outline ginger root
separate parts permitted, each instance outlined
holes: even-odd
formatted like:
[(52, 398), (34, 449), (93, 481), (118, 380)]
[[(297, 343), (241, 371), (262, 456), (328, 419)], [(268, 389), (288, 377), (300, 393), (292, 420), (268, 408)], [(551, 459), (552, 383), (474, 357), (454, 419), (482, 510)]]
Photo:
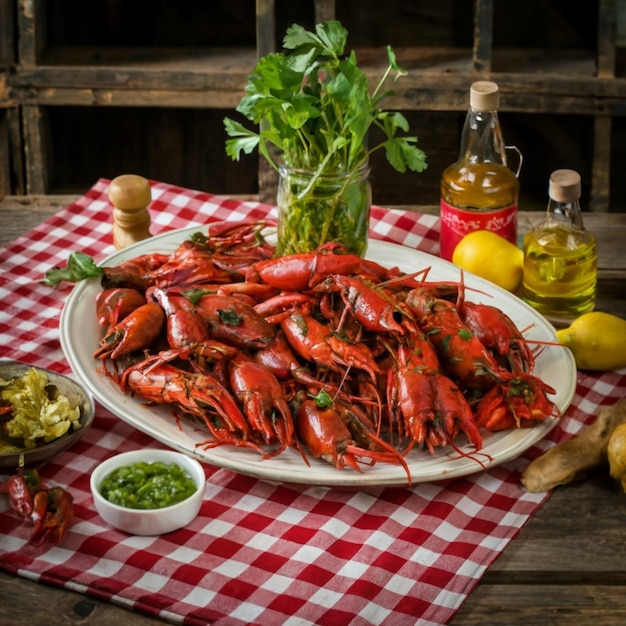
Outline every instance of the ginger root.
[(621, 399), (611, 406), (603, 407), (598, 414), (595, 421), (584, 429), (581, 433), (570, 440), (558, 444), (530, 463), (522, 473), (521, 482), (528, 491), (533, 493), (546, 492), (559, 485), (567, 484), (581, 477), (587, 472), (592, 469), (608, 463), (608, 445), (611, 435), (617, 426), (626, 422), (626, 399)]
[(626, 422), (616, 427), (612, 433), (609, 440), (607, 449), (610, 473), (612, 477), (621, 482), (622, 488), (626, 493)]

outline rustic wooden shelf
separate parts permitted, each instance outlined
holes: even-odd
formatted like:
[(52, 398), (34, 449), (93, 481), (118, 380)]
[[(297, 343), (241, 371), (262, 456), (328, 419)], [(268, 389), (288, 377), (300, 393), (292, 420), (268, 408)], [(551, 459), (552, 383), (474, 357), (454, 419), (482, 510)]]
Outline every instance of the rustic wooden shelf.
[[(233, 115), (258, 56), (278, 49), (285, 25), (298, 18), (305, 27), (336, 16), (347, 27), (361, 67), (375, 83), (386, 69), (385, 44), (390, 43), (408, 74), (392, 86), (396, 94), (385, 105), (404, 112), (429, 159), (429, 168), (423, 175), (398, 177), (381, 159), (373, 162), (374, 200), (379, 204), (429, 205), (437, 202), (440, 172), (456, 158), (470, 83), (479, 78), (495, 80), (501, 87), (501, 119), (507, 143), (516, 143), (525, 155), (520, 206), (532, 210), (545, 206), (545, 187), (550, 171), (563, 166), (580, 170), (584, 182), (583, 207), (598, 212), (625, 211), (626, 183), (621, 176), (626, 110), (626, 76), (620, 74), (626, 53), (618, 44), (618, 0), (597, 0), (577, 9), (534, 0), (525, 11), (537, 17), (530, 32), (515, 23), (519, 16), (502, 0), (480, 0), (461, 9), (444, 0), (437, 4), (389, 2), (384, 11), (375, 1), (362, 3), (355, 12), (352, 0), (312, 0), (294, 5), (278, 0), (257, 0), (254, 16), (251, 2), (232, 3), (231, 16), (237, 14), (240, 23), (232, 25), (225, 14), (208, 30), (241, 32), (234, 45), (207, 46), (207, 33), (177, 39), (163, 35), (168, 26), (166, 17), (150, 16), (157, 44), (148, 46), (139, 29), (136, 46), (118, 35), (131, 30), (118, 14), (108, 15), (108, 32), (92, 24), (94, 45), (84, 45), (90, 38), (65, 26), (57, 33), (63, 4), (41, 0), (0, 0), (0, 35), (17, 44), (0, 46), (0, 171), (0, 189), (5, 193), (28, 195), (81, 191), (100, 176), (115, 176), (133, 166), (136, 173), (211, 192), (253, 194), (265, 201), (273, 201), (276, 174), (255, 156), (237, 163), (227, 162), (221, 118)], [(119, 134), (136, 143), (130, 155), (120, 159)], [(85, 162), (84, 142), (95, 143), (91, 175)], [(96, 2), (79, 12), (101, 16), (105, 4)], [(124, 10), (133, 12), (133, 1), (124, 3)]]

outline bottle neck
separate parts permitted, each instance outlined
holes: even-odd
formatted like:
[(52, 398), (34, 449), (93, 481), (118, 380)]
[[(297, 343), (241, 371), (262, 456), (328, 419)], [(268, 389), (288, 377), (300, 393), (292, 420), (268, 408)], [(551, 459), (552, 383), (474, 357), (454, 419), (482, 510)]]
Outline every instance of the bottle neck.
[(471, 162), (489, 162), (506, 165), (506, 153), (497, 111), (475, 111), (470, 106), (465, 122), (462, 135), (459, 159)]
[(579, 201), (564, 202), (555, 200), (550, 197), (548, 204), (547, 211), (548, 217), (553, 216), (562, 219), (564, 219), (580, 229), (584, 229), (584, 224)]

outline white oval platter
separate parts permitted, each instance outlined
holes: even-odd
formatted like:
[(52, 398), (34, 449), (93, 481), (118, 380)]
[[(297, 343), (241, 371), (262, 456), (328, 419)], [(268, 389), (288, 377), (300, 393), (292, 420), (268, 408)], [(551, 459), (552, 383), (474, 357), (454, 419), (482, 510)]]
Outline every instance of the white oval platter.
[[(100, 403), (119, 418), (171, 448), (190, 454), (210, 464), (264, 480), (317, 486), (360, 488), (379, 486), (401, 486), (407, 484), (407, 477), (402, 467), (383, 463), (364, 467), (362, 473), (349, 469), (338, 470), (328, 463), (311, 458), (308, 467), (296, 450), (288, 450), (275, 458), (263, 459), (255, 451), (231, 446), (223, 446), (206, 450), (197, 444), (209, 438), (209, 434), (194, 423), (175, 417), (172, 407), (149, 406), (140, 400), (124, 394), (114, 382), (100, 372), (101, 363), (91, 358), (103, 333), (96, 320), (95, 299), (100, 289), (100, 280), (92, 279), (77, 284), (69, 296), (61, 315), (60, 336), (62, 349), (73, 371)], [(448, 447), (432, 455), (425, 451), (412, 451), (407, 458), (413, 484), (473, 474), (515, 458), (546, 435), (558, 423), (558, 418), (549, 418), (533, 427), (484, 435), (484, 448), (478, 454), (469, 446), (461, 448), (462, 455)], [(489, 282), (465, 273), (468, 300), (494, 304), (506, 312), (531, 341), (557, 342), (554, 329), (550, 323), (520, 299)], [(432, 255), (392, 243), (370, 240), (367, 257), (389, 267), (397, 266), (408, 274), (430, 266), (428, 280), (460, 280), (459, 268)], [(553, 400), (563, 414), (574, 397), (576, 383), (576, 367), (571, 352), (557, 345), (545, 346), (537, 358), (534, 373), (556, 390)], [(194, 232), (207, 232), (201, 227), (190, 227), (156, 236), (110, 255), (101, 265), (113, 266), (136, 256), (153, 252), (170, 253)]]

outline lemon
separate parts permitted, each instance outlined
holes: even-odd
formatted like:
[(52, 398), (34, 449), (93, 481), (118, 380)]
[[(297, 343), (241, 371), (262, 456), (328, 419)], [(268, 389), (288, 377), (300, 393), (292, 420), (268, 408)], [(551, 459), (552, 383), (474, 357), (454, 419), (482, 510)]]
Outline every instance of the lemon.
[(470, 233), (463, 237), (454, 250), (452, 258), (453, 263), (465, 270), (488, 280), (508, 291), (514, 292), (521, 282), (523, 273), (523, 251), (496, 233), (485, 230), (478, 230)]
[(607, 450), (610, 470), (610, 475), (614, 478), (621, 481), (623, 489), (626, 493), (626, 423), (622, 423), (615, 428), (610, 437)]
[(607, 371), (626, 367), (626, 320), (608, 313), (594, 311), (580, 316), (567, 328), (558, 330), (556, 334), (560, 343), (571, 349), (578, 369)]

